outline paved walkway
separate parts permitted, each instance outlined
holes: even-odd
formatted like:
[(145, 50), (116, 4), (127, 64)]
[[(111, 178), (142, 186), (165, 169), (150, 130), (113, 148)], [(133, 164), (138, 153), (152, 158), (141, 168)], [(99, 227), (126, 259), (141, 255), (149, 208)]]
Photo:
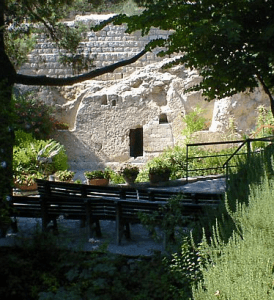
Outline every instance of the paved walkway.
[[(59, 242), (65, 244), (69, 247), (87, 251), (91, 251), (101, 246), (105, 246), (107, 250), (113, 253), (135, 256), (140, 255), (151, 255), (154, 250), (159, 251), (163, 251), (163, 242), (155, 242), (151, 237), (146, 229), (140, 224), (131, 225), (131, 240), (128, 241), (123, 238), (122, 245), (118, 246), (115, 242), (115, 221), (101, 221), (101, 226), (103, 237), (99, 239), (95, 238), (87, 241), (87, 235), (86, 228), (80, 228), (80, 221), (59, 219), (58, 222), (60, 230), (60, 234), (58, 237)], [(15, 235), (10, 231), (6, 238), (0, 239), (0, 246), (9, 246), (22, 243), (22, 241), (31, 239), (33, 232), (37, 229), (41, 229), (41, 219), (25, 218), (19, 218), (18, 223), (19, 233)], [(225, 178), (217, 178), (219, 179), (206, 180), (194, 182), (182, 185), (165, 187), (159, 187), (157, 188), (193, 192), (209, 192), (207, 193), (221, 192), (225, 191)]]

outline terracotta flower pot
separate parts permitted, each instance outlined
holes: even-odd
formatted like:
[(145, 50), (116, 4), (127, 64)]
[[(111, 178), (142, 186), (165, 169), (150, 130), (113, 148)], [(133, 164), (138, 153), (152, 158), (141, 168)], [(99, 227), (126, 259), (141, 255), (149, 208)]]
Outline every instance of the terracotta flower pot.
[(25, 185), (15, 184), (15, 187), (23, 191), (30, 191), (37, 190), (37, 183), (34, 183), (30, 185)]
[(103, 178), (101, 179), (87, 179), (88, 184), (90, 185), (103, 186), (107, 186), (109, 183), (109, 179), (105, 179)]

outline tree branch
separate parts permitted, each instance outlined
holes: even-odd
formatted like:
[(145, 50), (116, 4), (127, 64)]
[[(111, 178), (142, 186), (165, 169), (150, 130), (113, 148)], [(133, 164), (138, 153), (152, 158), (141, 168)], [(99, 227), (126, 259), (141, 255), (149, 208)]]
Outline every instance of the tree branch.
[(32, 76), (17, 74), (15, 79), (15, 83), (20, 84), (28, 85), (49, 86), (61, 86), (70, 85), (92, 79), (96, 77), (100, 76), (104, 74), (113, 72), (117, 68), (131, 64), (138, 60), (138, 59), (148, 52), (145, 48), (144, 50), (139, 53), (133, 57), (129, 59), (121, 61), (105, 67), (91, 71), (87, 73), (80, 75), (71, 77), (63, 78), (55, 78), (44, 76)]
[(269, 89), (265, 83), (263, 79), (258, 72), (257, 74), (256, 72), (256, 75), (259, 81), (262, 85), (265, 92), (268, 96), (270, 100), (270, 105), (272, 113), (273, 117), (274, 115), (274, 100), (271, 93)]
[(58, 39), (55, 34), (53, 30), (50, 26), (52, 25), (50, 24), (49, 26), (46, 21), (36, 13), (33, 10), (28, 2), (29, 1), (25, 1), (24, 3), (27, 8), (30, 12), (36, 19), (37, 20), (44, 24), (44, 25), (47, 29), (52, 39), (57, 42), (58, 40)]

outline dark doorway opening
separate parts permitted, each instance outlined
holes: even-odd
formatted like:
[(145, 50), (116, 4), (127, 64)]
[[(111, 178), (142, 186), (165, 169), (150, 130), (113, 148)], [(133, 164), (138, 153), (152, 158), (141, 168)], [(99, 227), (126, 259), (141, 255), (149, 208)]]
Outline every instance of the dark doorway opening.
[(143, 156), (143, 128), (138, 128), (134, 129), (130, 129), (130, 156), (133, 157)]

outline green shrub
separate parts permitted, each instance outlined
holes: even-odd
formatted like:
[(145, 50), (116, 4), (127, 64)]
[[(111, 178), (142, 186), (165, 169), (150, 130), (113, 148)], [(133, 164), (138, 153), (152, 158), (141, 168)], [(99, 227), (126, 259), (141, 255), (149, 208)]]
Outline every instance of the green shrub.
[[(266, 136), (273, 135), (274, 131), (274, 119), (271, 110), (266, 109), (263, 105), (260, 105), (257, 110), (258, 112), (258, 116), (256, 122), (256, 127), (253, 133), (254, 137), (258, 138)], [(264, 143), (257, 142), (257, 146), (259, 147), (264, 146)]]
[(149, 181), (149, 176), (148, 178), (149, 170), (153, 168), (156, 169), (160, 168), (161, 169), (168, 168), (171, 172), (170, 177), (172, 180), (185, 177), (186, 174), (185, 169), (186, 171), (185, 156), (185, 148), (183, 147), (176, 146), (173, 148), (168, 148), (160, 155), (150, 160), (140, 171), (137, 177), (136, 182), (145, 182)]
[[(218, 152), (211, 150), (206, 150), (202, 148), (195, 148), (190, 148), (189, 156), (202, 157), (189, 160), (188, 165), (188, 169), (191, 170), (198, 169), (197, 171), (187, 174), (190, 176), (202, 176), (218, 174), (224, 174), (226, 170), (222, 167), (224, 163), (228, 158), (235, 150), (235, 148), (231, 148), (222, 150)], [(148, 181), (148, 174), (150, 168), (163, 168), (167, 167), (171, 171), (170, 178), (172, 180), (178, 179), (186, 177), (186, 148), (184, 147), (176, 146), (172, 148), (167, 148), (162, 154), (148, 161), (144, 168), (140, 172), (136, 180), (137, 182)], [(235, 165), (237, 158), (235, 157), (231, 162), (232, 165)], [(206, 170), (201, 170), (201, 169), (209, 168)], [(215, 155), (222, 155), (218, 156)]]
[(179, 195), (168, 199), (166, 204), (157, 211), (152, 214), (138, 213), (142, 224), (151, 232), (152, 237), (159, 241), (162, 238), (156, 230), (156, 226), (157, 227), (161, 228), (166, 235), (166, 246), (169, 251), (172, 249), (172, 251), (181, 244), (181, 238), (185, 235), (182, 228), (188, 226), (189, 220), (183, 216), (184, 208), (181, 201), (180, 202), (181, 196)]
[(189, 287), (185, 286), (186, 281), (176, 273), (168, 267), (169, 258), (163, 262), (163, 256), (155, 254), (150, 257), (141, 257), (135, 260), (125, 256), (96, 251), (92, 252), (72, 251), (63, 246), (60, 238), (48, 233), (41, 233), (38, 229), (32, 239), (26, 239), (20, 248), (13, 247), (9, 249), (0, 248), (0, 261), (2, 268), (2, 283), (0, 287), (0, 299), (8, 299), (12, 300), (19, 299), (25, 300), (44, 299), (100, 299), (107, 300), (132, 299), (132, 300), (155, 299), (167, 300), (172, 299), (180, 299), (180, 295), (185, 295), (185, 291), (189, 291)]
[(178, 289), (180, 294), (180, 299), (191, 299), (192, 293), (192, 288), (197, 286), (197, 283), (201, 280), (202, 276), (200, 269), (202, 263), (201, 258), (198, 253), (193, 244), (189, 236), (184, 236), (181, 240), (181, 244), (180, 248), (178, 252), (174, 252), (170, 257), (164, 257), (163, 262), (165, 263), (168, 270), (171, 274), (177, 284)]
[(59, 143), (53, 140), (37, 140), (29, 133), (25, 133), (19, 130), (15, 132), (15, 145), (13, 149), (13, 171), (15, 175), (22, 174), (38, 174), (38, 173), (46, 175), (55, 173), (59, 170), (64, 170), (68, 169), (67, 156), (64, 147)]
[(182, 133), (187, 139), (188, 140), (193, 133), (204, 129), (206, 120), (202, 115), (204, 111), (203, 109), (198, 106), (196, 106), (190, 113), (186, 114), (183, 118), (183, 122), (185, 122), (186, 126)]
[(111, 183), (114, 184), (124, 184), (125, 182), (124, 178), (123, 177), (119, 172), (115, 172), (115, 171), (109, 168), (106, 168), (106, 169), (109, 173)]
[(57, 122), (53, 116), (53, 108), (45, 104), (41, 101), (34, 98), (33, 94), (27, 94), (21, 95), (13, 96), (14, 106), (14, 130), (22, 130), (26, 132), (31, 133), (37, 139), (48, 139), (51, 134), (55, 128), (55, 122)]
[(219, 299), (274, 299), (274, 293), (273, 286), (274, 242), (273, 238), (274, 230), (274, 219), (273, 214), (268, 213), (274, 209), (274, 200), (273, 183), (268, 181), (266, 176), (261, 183), (256, 185), (252, 185), (249, 198), (248, 204), (238, 204), (236, 208), (235, 212), (229, 212), (236, 226), (236, 229), (226, 244), (220, 236), (218, 226), (215, 226), (214, 234), (210, 244), (204, 238), (201, 248), (200, 254), (205, 260), (205, 266), (201, 269), (203, 277), (197, 288), (193, 292), (193, 297), (198, 300), (215, 299), (217, 295)]

